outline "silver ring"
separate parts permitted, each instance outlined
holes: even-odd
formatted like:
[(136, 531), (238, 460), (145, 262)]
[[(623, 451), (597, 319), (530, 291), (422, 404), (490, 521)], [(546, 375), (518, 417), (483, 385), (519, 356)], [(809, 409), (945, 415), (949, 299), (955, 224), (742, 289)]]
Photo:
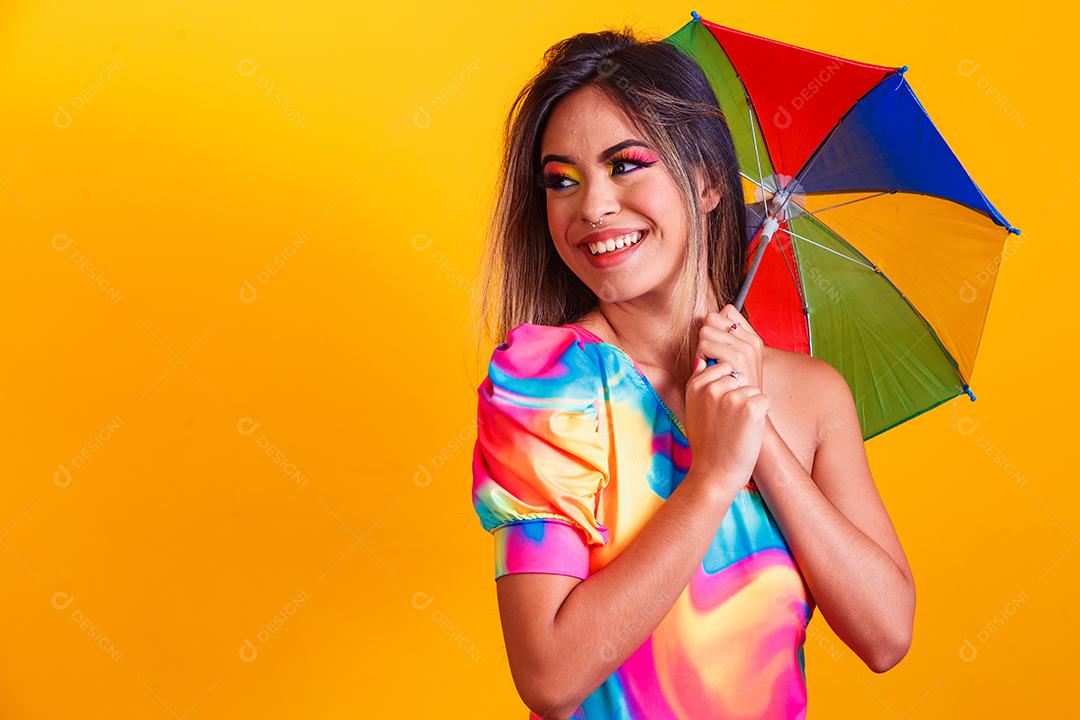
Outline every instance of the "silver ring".
[(738, 387), (742, 387), (743, 385), (742, 381), (739, 375), (739, 371), (735, 370), (732, 370), (728, 373), (738, 381)]

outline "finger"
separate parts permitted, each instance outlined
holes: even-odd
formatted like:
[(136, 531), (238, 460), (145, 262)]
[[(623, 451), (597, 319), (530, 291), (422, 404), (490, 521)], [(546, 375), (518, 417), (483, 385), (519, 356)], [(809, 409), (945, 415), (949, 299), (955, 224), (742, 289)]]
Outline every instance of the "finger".
[(745, 385), (731, 391), (732, 393), (736, 393), (736, 397), (742, 397), (749, 398), (764, 394), (760, 387), (753, 385)]
[(701, 369), (696, 375), (692, 376), (688, 384), (695, 383), (698, 385), (706, 385), (717, 382), (722, 382), (730, 385), (732, 389), (742, 387), (750, 387), (746, 379), (741, 376), (737, 378), (731, 374), (732, 368), (730, 364), (725, 361), (719, 361), (715, 364)]
[(706, 314), (702, 327), (710, 327), (717, 329), (726, 330), (734, 320), (722, 309), (718, 312), (710, 312)]
[(702, 331), (698, 341), (696, 352), (700, 356), (707, 358), (730, 360), (737, 368), (745, 369), (748, 363), (752, 362), (756, 349), (751, 340), (737, 337), (725, 330), (715, 330), (710, 328)]
[(699, 355), (695, 362), (694, 370), (692, 373), (691, 380), (705, 371), (718, 368), (724, 372), (730, 372), (734, 367), (726, 358), (714, 358), (708, 355)]
[(730, 333), (734, 335), (741, 334), (746, 336), (759, 337), (755, 330), (742, 313), (739, 312), (733, 305), (729, 303), (722, 308), (719, 314), (724, 319), (725, 329), (730, 329), (732, 324), (738, 323), (738, 327)]
[(702, 340), (734, 346), (744, 346), (751, 349), (753, 346), (752, 338), (738, 331), (734, 332), (730, 332), (727, 327), (720, 329), (709, 327), (705, 327), (699, 333), (699, 344)]
[(725, 361), (721, 360), (710, 366), (708, 365), (699, 369), (688, 381), (688, 386), (705, 386), (711, 383), (719, 381), (726, 377), (730, 380), (732, 387), (737, 387), (741, 384), (746, 384), (746, 380), (742, 378), (737, 379), (731, 375), (732, 366)]
[[(702, 331), (720, 332), (743, 339), (749, 336), (755, 336), (756, 332), (744, 318), (732, 309), (730, 312), (711, 314), (711, 318), (699, 328), (699, 336)], [(736, 326), (733, 331), (732, 325)]]
[(741, 323), (746, 323), (747, 321), (745, 317), (737, 310), (733, 304), (729, 303), (721, 308), (719, 314), (729, 321), (737, 321)]
[(700, 382), (700, 386), (695, 388), (695, 391), (700, 394), (707, 394), (711, 393), (717, 396), (724, 396), (733, 391), (740, 389), (739, 381), (729, 374), (721, 374), (710, 379), (704, 377)]

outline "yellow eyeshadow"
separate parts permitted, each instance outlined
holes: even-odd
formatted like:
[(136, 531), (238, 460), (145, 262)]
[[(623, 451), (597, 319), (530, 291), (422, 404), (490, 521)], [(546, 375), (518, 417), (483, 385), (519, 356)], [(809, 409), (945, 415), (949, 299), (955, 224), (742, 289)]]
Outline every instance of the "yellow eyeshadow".
[(580, 182), (581, 178), (580, 174), (573, 166), (561, 163), (551, 162), (545, 168), (545, 174), (555, 174), (562, 175), (576, 182)]

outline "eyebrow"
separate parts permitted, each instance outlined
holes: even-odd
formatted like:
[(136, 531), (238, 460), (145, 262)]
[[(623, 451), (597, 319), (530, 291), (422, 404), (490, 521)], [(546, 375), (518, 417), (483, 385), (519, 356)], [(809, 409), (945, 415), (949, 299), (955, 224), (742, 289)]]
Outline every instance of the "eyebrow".
[[(622, 150), (631, 147), (639, 146), (649, 148), (648, 144), (642, 141), (633, 139), (628, 139), (610, 147), (600, 153), (597, 158), (598, 162), (602, 163), (606, 161), (611, 157)], [(570, 156), (554, 154), (549, 154), (544, 156), (541, 162), (541, 167), (545, 166), (549, 162), (560, 162), (568, 164), (575, 164), (574, 159)]]

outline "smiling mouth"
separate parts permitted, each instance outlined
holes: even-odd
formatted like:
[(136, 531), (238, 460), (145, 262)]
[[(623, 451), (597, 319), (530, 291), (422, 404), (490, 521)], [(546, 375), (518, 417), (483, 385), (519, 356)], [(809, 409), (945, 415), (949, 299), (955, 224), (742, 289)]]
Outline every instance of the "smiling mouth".
[(582, 250), (594, 256), (602, 256), (625, 248), (639, 243), (646, 235), (648, 231), (634, 231), (622, 236), (595, 243), (586, 243), (581, 246)]

